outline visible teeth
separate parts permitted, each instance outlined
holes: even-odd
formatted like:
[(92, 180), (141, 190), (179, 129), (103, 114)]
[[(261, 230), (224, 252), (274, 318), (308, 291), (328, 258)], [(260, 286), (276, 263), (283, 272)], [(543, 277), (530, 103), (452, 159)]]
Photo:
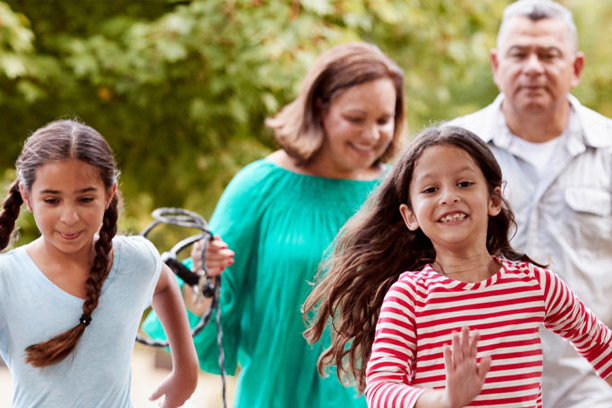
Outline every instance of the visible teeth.
[(369, 146), (363, 146), (361, 145), (353, 144), (353, 147), (357, 149), (357, 150), (364, 151), (369, 151), (373, 149)]
[(440, 221), (444, 223), (447, 222), (462, 220), (462, 219), (466, 218), (466, 214), (462, 213), (457, 213), (455, 214), (446, 216), (440, 219)]

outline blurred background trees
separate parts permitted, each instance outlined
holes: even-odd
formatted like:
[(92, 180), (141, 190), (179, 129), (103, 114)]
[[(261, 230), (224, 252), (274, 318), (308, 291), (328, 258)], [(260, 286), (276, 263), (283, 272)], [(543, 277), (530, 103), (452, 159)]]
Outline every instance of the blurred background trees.
[[(270, 132), (263, 127), (263, 120), (293, 98), (308, 67), (320, 52), (340, 42), (359, 40), (375, 43), (405, 69), (408, 118), (411, 134), (428, 124), (479, 109), (490, 102), (498, 92), (491, 79), (488, 57), (507, 0), (207, 0), (200, 1), (72, 0), (0, 0), (0, 181), (3, 186), (14, 178), (13, 165), (26, 136), (47, 122), (59, 118), (77, 118), (99, 130), (112, 145), (122, 171), (121, 186), (126, 201), (122, 224), (123, 231), (137, 233), (151, 221), (150, 212), (158, 206), (184, 207), (209, 217), (225, 185), (244, 164), (266, 155), (276, 147)], [(612, 36), (612, 0), (562, 0), (574, 13), (587, 63), (582, 82), (574, 92), (586, 105), (612, 117), (612, 49), (607, 42)], [(30, 241), (38, 232), (27, 214), (20, 220), (23, 241)]]

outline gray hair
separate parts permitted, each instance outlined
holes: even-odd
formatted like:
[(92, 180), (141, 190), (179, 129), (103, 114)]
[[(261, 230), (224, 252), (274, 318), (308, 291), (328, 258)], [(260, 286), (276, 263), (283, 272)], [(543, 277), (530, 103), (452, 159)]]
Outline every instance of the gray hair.
[(568, 39), (571, 41), (574, 51), (578, 51), (578, 39), (577, 30), (574, 22), (572, 13), (562, 5), (551, 0), (519, 0), (506, 7), (497, 37), (497, 48), (500, 49), (500, 41), (503, 32), (509, 20), (516, 17), (526, 17), (533, 21), (545, 19), (559, 19), (564, 22), (567, 28)]

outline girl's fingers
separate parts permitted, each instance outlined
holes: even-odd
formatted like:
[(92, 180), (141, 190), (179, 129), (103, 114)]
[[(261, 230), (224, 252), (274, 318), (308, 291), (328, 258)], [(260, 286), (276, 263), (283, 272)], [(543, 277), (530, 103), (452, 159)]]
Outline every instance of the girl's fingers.
[(481, 361), (478, 363), (477, 368), (479, 378), (482, 383), (484, 383), (485, 379), (486, 376), (490, 369), (492, 360), (491, 356), (487, 355), (482, 357)]
[(445, 362), (445, 366), (448, 373), (454, 371), (454, 365), (451, 352), (450, 347), (447, 343), (443, 347), (443, 353)]
[(452, 356), (455, 363), (456, 364), (460, 364), (463, 360), (463, 353), (461, 341), (461, 336), (456, 332), (452, 334)]

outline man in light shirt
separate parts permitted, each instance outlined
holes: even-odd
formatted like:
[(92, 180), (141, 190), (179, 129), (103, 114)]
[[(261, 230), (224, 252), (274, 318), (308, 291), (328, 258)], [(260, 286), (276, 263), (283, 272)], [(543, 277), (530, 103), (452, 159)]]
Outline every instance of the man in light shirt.
[[(488, 142), (500, 164), (507, 184), (504, 192), (515, 213), (518, 229), (512, 243), (514, 247), (525, 252), (535, 260), (544, 263), (564, 279), (577, 295), (607, 326), (612, 326), (612, 121), (580, 104), (569, 92), (579, 83), (584, 64), (584, 55), (579, 50), (576, 30), (570, 10), (550, 0), (520, 0), (507, 7), (499, 30), (496, 49), (491, 50), (493, 78), (501, 93), (492, 104), (475, 113), (452, 120), (451, 124), (465, 127), (479, 135)], [(612, 388), (598, 377), (588, 362), (575, 351), (571, 345), (552, 333), (542, 329), (542, 345), (544, 353), (543, 380), (543, 408), (612, 408)]]

